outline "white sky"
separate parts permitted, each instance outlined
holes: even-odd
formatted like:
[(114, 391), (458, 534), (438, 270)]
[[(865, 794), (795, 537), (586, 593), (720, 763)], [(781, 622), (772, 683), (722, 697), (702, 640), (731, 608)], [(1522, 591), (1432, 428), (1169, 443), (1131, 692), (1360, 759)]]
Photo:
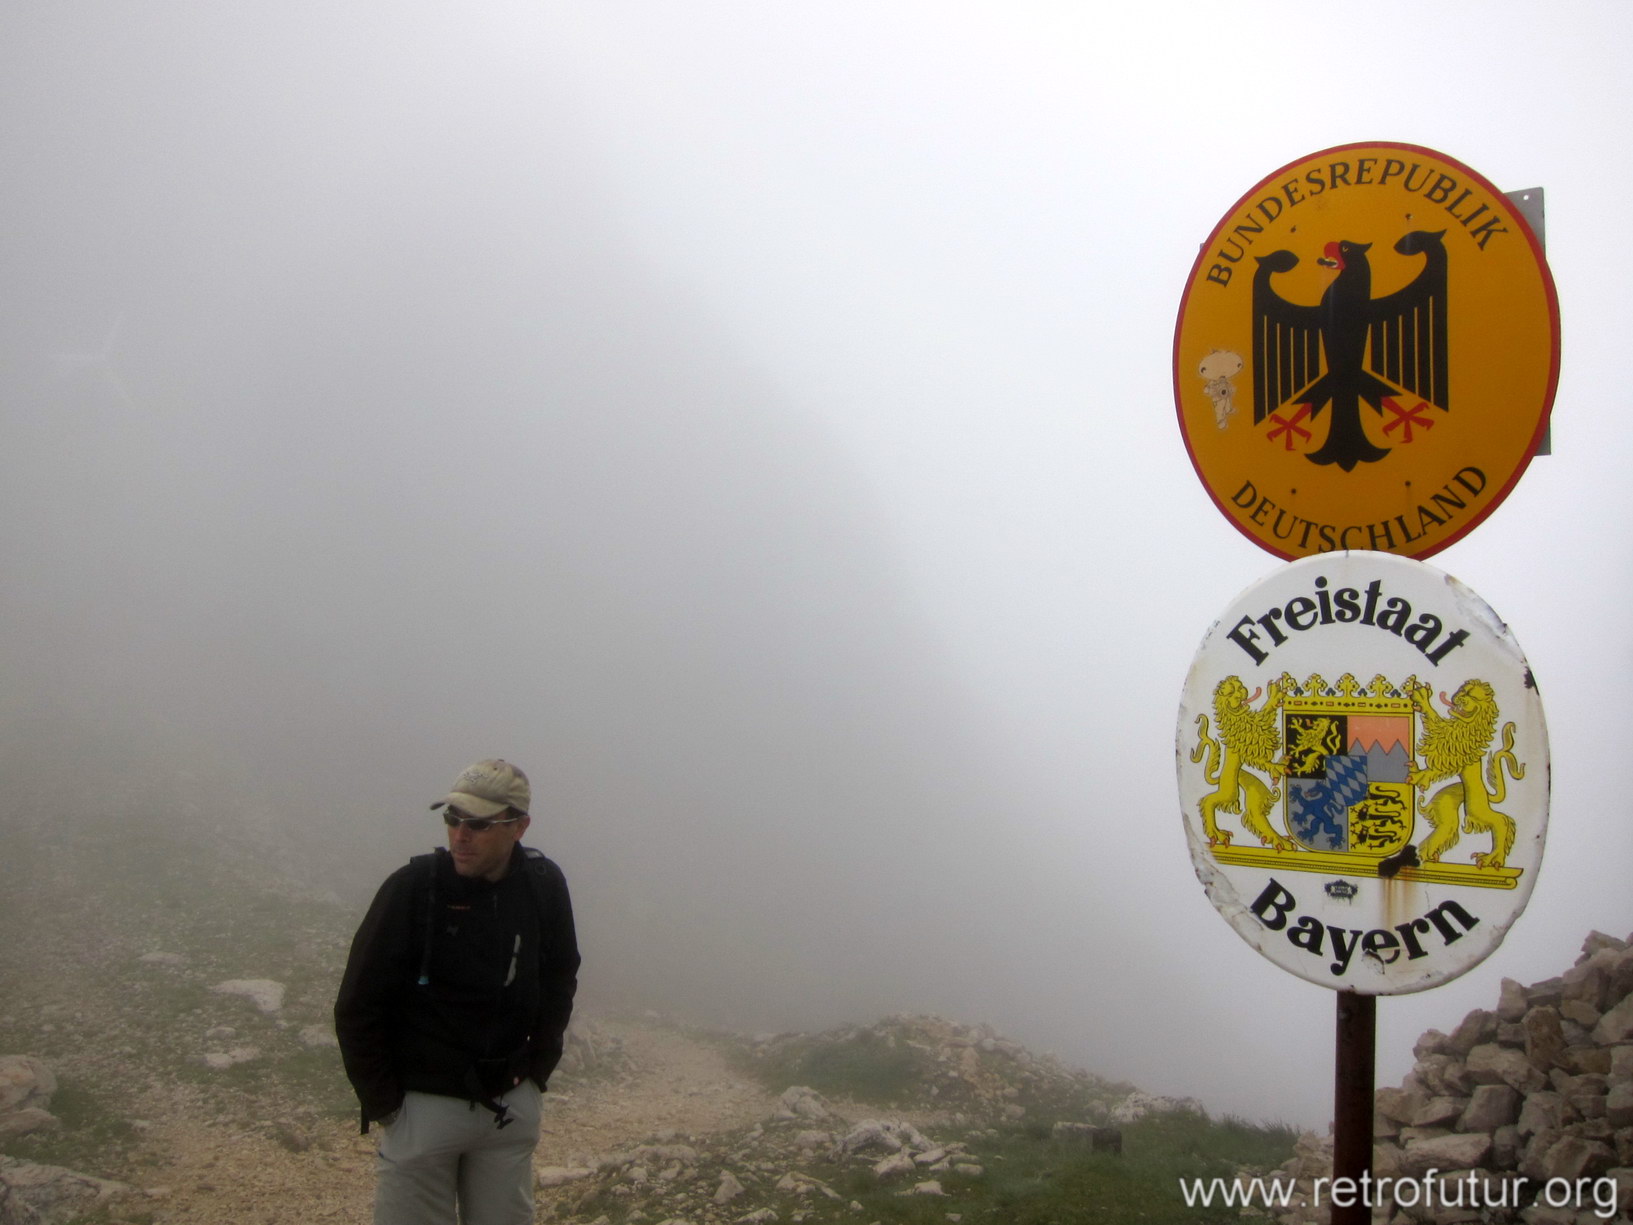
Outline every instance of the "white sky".
[[(1269, 4), (619, 3), (540, 5), (11, 4), (0, 18), (0, 378), (10, 683), (57, 687), (76, 710), (156, 709), (307, 803), (293, 779), (364, 778), (344, 803), (364, 828), (395, 828), (470, 758), (506, 751), (561, 803), (546, 842), (566, 866), (611, 997), (690, 983), (710, 1020), (807, 1027), (878, 1010), (936, 1009), (999, 1028), (1154, 1091), (1199, 1094), (1212, 1109), (1322, 1123), (1330, 1104), (1333, 998), (1255, 956), (1212, 910), (1190, 870), (1171, 763), (1181, 682), (1211, 618), (1277, 563), (1223, 521), (1193, 475), (1175, 422), (1169, 366), (1174, 317), (1196, 247), (1235, 199), (1276, 167), (1334, 144), (1376, 139), (1429, 145), (1509, 189), (1544, 186), (1565, 350), (1549, 456), (1474, 535), (1435, 557), (1509, 620), (1542, 685), (1553, 741), (1555, 794), (1547, 856), (1530, 908), (1495, 955), (1455, 985), (1380, 1003), (1379, 1083), (1398, 1081), (1417, 1033), (1568, 965), (1588, 930), (1633, 931), (1633, 850), (1616, 801), (1631, 643), (1629, 441), (1619, 404), (1633, 256), (1623, 240), (1633, 14), (1624, 4)], [(105, 364), (76, 369), (55, 355), (95, 352), (118, 320)], [(357, 869), (371, 886), (390, 856)]]

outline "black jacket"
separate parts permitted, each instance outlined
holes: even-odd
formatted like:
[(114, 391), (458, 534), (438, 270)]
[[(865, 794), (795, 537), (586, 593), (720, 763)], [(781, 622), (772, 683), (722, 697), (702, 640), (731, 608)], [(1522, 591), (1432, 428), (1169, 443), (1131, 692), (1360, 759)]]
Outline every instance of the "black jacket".
[(361, 1104), (363, 1127), (397, 1109), (408, 1089), (490, 1103), (529, 1076), (542, 1091), (561, 1056), (580, 963), (568, 890), (560, 867), (537, 851), (516, 847), (509, 872), (498, 883), (458, 876), (446, 851), (418, 856), (385, 880), (355, 936), (335, 1007), (335, 1023), (345, 1069)]

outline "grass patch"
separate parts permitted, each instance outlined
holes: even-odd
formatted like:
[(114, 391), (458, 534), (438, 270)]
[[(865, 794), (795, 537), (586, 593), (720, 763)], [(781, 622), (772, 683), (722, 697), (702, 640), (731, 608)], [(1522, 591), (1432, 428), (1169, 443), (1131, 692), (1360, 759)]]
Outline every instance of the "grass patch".
[[(947, 1211), (961, 1212), (965, 1222), (988, 1221), (1011, 1225), (1183, 1225), (1240, 1221), (1240, 1209), (1187, 1207), (1180, 1190), (1181, 1178), (1231, 1177), (1242, 1165), (1270, 1168), (1290, 1156), (1297, 1131), (1279, 1126), (1255, 1126), (1235, 1119), (1216, 1123), (1199, 1114), (1178, 1113), (1144, 1119), (1123, 1128), (1123, 1154), (1092, 1152), (1081, 1142), (1056, 1140), (1034, 1127), (1005, 1129), (998, 1138), (971, 1144), (972, 1159), (985, 1170), (978, 1178), (951, 1173), (937, 1176), (947, 1196), (901, 1196), (902, 1186), (881, 1187), (867, 1169), (850, 1170), (837, 1190), (862, 1204), (867, 1218), (902, 1225), (945, 1225)], [(840, 1211), (808, 1219), (840, 1221), (851, 1214)]]
[(893, 1190), (855, 1186), (851, 1195), (882, 1222), (913, 1223), (943, 1221), (953, 1201), (966, 1220), (989, 1220), (1011, 1225), (1107, 1225), (1140, 1222), (1146, 1225), (1239, 1222), (1239, 1208), (1204, 1209), (1187, 1206), (1180, 1191), (1180, 1179), (1233, 1175), (1240, 1166), (1269, 1167), (1289, 1157), (1297, 1132), (1280, 1126), (1260, 1127), (1233, 1120), (1216, 1123), (1199, 1114), (1177, 1113), (1147, 1118), (1123, 1128), (1123, 1154), (1089, 1151), (1083, 1143), (1041, 1136), (1037, 1127), (1009, 1129), (979, 1147), (975, 1158), (985, 1171), (981, 1177), (942, 1176), (942, 1186), (951, 1198), (897, 1196)]
[(770, 1055), (753, 1070), (766, 1087), (780, 1090), (799, 1083), (827, 1096), (842, 1096), (877, 1105), (894, 1105), (914, 1099), (924, 1093), (932, 1068), (925, 1052), (864, 1028), (843, 1041), (791, 1045)]
[(1034, 1056), (1013, 1045), (934, 1017), (892, 1017), (866, 1027), (847, 1027), (822, 1033), (782, 1035), (735, 1051), (742, 1069), (774, 1093), (802, 1084), (824, 1095), (882, 1107), (896, 1107), (984, 1117), (996, 1114), (1000, 1107), (1018, 1107), (1027, 1118), (1091, 1120), (1132, 1091), (1132, 1086), (1108, 1082), (1046, 1056)]
[(121, 1153), (138, 1138), (138, 1133), (124, 1113), (124, 1094), (116, 1088), (105, 1095), (73, 1080), (59, 1082), (48, 1109), (62, 1123), (60, 1128), (35, 1131), (14, 1139), (7, 1144), (7, 1155), (45, 1164), (78, 1168), (105, 1161), (109, 1155)]
[[(767, 1206), (783, 1221), (798, 1220), (811, 1225), (847, 1225), (875, 1221), (885, 1225), (946, 1225), (948, 1214), (958, 1214), (967, 1225), (1240, 1225), (1239, 1207), (1187, 1207), (1180, 1189), (1180, 1179), (1234, 1176), (1241, 1167), (1270, 1168), (1290, 1156), (1297, 1131), (1277, 1125), (1253, 1125), (1232, 1118), (1216, 1122), (1200, 1114), (1177, 1113), (1150, 1117), (1122, 1128), (1123, 1153), (1095, 1152), (1082, 1140), (1055, 1139), (1048, 1128), (1034, 1124), (972, 1134), (957, 1162), (979, 1165), (981, 1174), (923, 1170), (882, 1184), (866, 1162), (837, 1166), (818, 1158), (759, 1167), (765, 1178), (729, 1207), (731, 1220)], [(602, 1184), (572, 1206), (572, 1220), (586, 1220), (605, 1213), (612, 1225), (673, 1216), (671, 1201), (655, 1201), (621, 1183)], [(827, 1185), (838, 1195), (777, 1193), (770, 1184), (784, 1168), (794, 1168)], [(944, 1194), (906, 1194), (915, 1182), (935, 1179)], [(720, 1173), (708, 1167), (697, 1176), (697, 1184), (711, 1188)]]

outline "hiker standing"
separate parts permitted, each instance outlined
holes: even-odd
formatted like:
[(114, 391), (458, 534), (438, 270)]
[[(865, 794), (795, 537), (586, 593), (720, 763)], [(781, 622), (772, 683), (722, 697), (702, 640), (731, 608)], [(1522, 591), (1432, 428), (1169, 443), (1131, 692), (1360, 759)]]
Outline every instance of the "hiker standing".
[(468, 767), (432, 809), (443, 808), (449, 847), (415, 857), (385, 880), (355, 935), (334, 1011), (344, 1068), (361, 1104), (362, 1128), (381, 1123), (374, 1225), (454, 1225), (456, 1209), (462, 1225), (529, 1225), (533, 1220), (532, 1154), (538, 1138), (542, 1092), (562, 1053), (580, 963), (566, 882), (556, 863), (519, 843), (530, 823), (530, 787), (524, 772), (504, 760), (488, 759)]

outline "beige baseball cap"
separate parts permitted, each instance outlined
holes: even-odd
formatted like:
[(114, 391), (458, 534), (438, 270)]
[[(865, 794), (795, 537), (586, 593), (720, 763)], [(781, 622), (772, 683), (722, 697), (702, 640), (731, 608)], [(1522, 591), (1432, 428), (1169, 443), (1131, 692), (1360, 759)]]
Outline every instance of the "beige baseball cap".
[(531, 795), (529, 781), (521, 769), (501, 759), (485, 759), (466, 768), (459, 776), (448, 794), (429, 807), (434, 810), (448, 804), (471, 816), (493, 817), (510, 807), (525, 815), (529, 812)]

